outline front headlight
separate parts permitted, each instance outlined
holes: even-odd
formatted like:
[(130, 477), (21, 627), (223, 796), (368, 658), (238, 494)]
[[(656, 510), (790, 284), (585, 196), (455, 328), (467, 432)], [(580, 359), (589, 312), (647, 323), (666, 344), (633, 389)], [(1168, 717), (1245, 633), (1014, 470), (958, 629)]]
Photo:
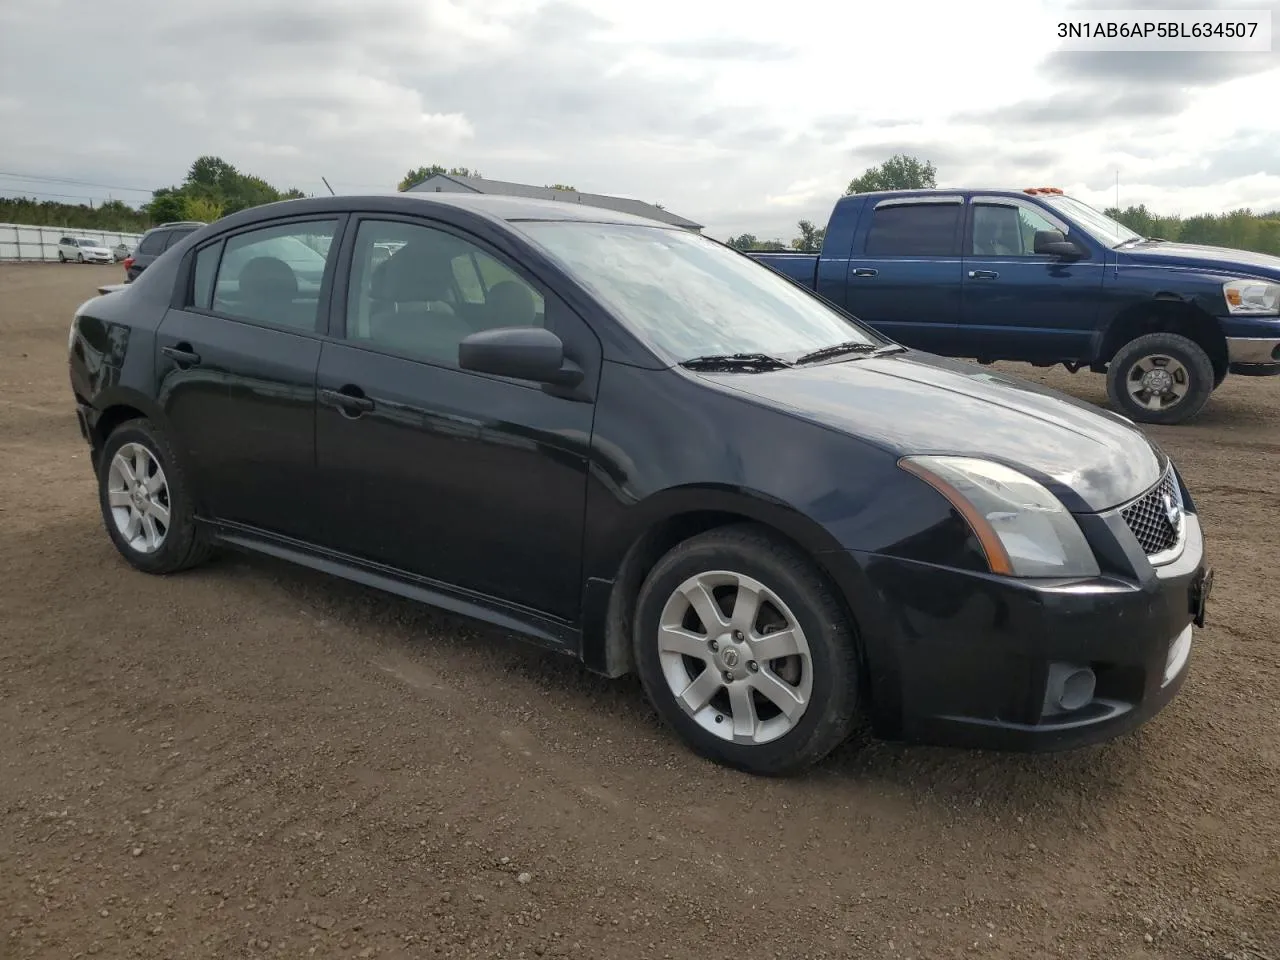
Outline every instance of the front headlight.
[(1075, 518), (1048, 489), (1025, 475), (1006, 466), (977, 458), (944, 456), (914, 456), (901, 459), (898, 464), (937, 489), (967, 521), (985, 552), (991, 572), (1018, 577), (1086, 577), (1100, 574), (1098, 563)]
[(1273, 315), (1280, 314), (1280, 283), (1251, 279), (1234, 279), (1223, 283), (1223, 293), (1229, 313), (1239, 315)]

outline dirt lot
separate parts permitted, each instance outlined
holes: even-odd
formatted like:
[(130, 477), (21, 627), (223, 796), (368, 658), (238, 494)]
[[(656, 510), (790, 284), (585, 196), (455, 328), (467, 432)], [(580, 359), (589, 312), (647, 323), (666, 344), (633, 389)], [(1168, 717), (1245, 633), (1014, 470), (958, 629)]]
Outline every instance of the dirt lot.
[[(495, 632), (272, 561), (228, 556), (184, 576), (155, 580), (129, 570), (104, 535), (66, 381), (65, 342), (71, 311), (120, 268), (0, 265), (0, 838), (0, 958), (147, 957), (736, 957), (1280, 958), (1280, 608), (1275, 599), (1280, 500), (1280, 380), (1230, 379), (1195, 425), (1155, 431), (1186, 472), (1205, 518), (1218, 584), (1182, 695), (1146, 728), (1118, 742), (1065, 755), (1029, 757), (852, 743), (808, 778), (779, 782), (745, 778), (695, 759), (658, 726), (634, 681), (609, 682)], [(1018, 370), (1101, 403), (1102, 378)]]

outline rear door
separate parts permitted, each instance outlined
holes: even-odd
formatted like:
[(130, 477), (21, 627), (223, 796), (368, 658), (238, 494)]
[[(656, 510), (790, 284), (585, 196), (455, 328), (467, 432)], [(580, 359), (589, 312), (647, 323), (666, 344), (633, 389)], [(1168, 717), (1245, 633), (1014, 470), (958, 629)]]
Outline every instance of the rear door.
[(847, 282), (849, 312), (907, 346), (948, 355), (955, 349), (960, 312), (962, 281), (961, 241), (964, 209), (962, 194), (885, 197), (863, 214), (854, 241)]
[(1092, 353), (1091, 342), (1100, 305), (1104, 275), (1102, 257), (1092, 254), (1076, 261), (1034, 254), (1034, 236), (1037, 231), (1057, 230), (1070, 237), (1071, 225), (1032, 201), (1012, 197), (974, 195), (970, 200), (966, 231), (962, 313), (958, 349), (964, 357), (1051, 362), (1088, 358)]
[(157, 333), (159, 394), (176, 437), (187, 450), (205, 516), (304, 540), (315, 537), (315, 379), (332, 275), (332, 256), (316, 254), (327, 267), (319, 281), (308, 281), (277, 255), (282, 239), (334, 251), (346, 215), (331, 215), (270, 221), (212, 239), (194, 250), (190, 280), (179, 308), (170, 308)]

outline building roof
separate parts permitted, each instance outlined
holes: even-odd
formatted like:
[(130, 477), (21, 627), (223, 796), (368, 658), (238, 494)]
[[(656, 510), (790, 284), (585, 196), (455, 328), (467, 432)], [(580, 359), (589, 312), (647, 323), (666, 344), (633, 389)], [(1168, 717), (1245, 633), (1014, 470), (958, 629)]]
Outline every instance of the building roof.
[(573, 191), (568, 191), (511, 182), (446, 174), (436, 174), (408, 188), (408, 192), (431, 192), (433, 180), (444, 179), (473, 192), (494, 195), (501, 195), (584, 204), (634, 215), (688, 229), (701, 230), (703, 225), (669, 212), (655, 205), (633, 199)]

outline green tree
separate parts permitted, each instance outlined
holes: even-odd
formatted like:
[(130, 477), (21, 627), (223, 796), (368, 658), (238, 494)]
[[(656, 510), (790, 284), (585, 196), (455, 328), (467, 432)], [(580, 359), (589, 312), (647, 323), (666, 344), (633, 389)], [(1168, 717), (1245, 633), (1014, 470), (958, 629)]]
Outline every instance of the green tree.
[(883, 190), (902, 190), (936, 188), (936, 168), (931, 162), (922, 161), (915, 157), (899, 153), (878, 166), (867, 168), (862, 175), (852, 180), (846, 190), (846, 195)]
[(546, 185), (547, 188), (559, 191), (570, 192), (577, 192), (577, 188), (573, 186), (560, 183), (556, 183), (554, 184)]
[[(204, 155), (192, 162), (182, 185), (158, 188), (146, 208), (153, 222), (187, 219), (210, 220), (242, 210), (288, 198), (299, 198), (305, 195), (295, 187), (283, 192), (259, 177), (239, 171), (235, 166), (219, 157)], [(192, 210), (201, 211), (201, 216), (193, 215)]]
[(398, 184), (397, 190), (403, 192), (415, 185), (432, 176), (443, 174), (454, 176), (459, 176), (479, 179), (483, 177), (479, 171), (464, 167), (446, 168), (438, 163), (410, 169)]
[(186, 198), (177, 187), (162, 187), (154, 191), (152, 200), (144, 208), (152, 224), (182, 220), (186, 218)]
[(816, 227), (810, 220), (802, 220), (797, 223), (802, 235), (791, 240), (791, 247), (799, 252), (816, 253), (821, 251), (825, 235), (825, 227)]
[(222, 217), (223, 213), (222, 207), (217, 201), (205, 196), (187, 196), (184, 202), (184, 209), (185, 219), (210, 223)]

